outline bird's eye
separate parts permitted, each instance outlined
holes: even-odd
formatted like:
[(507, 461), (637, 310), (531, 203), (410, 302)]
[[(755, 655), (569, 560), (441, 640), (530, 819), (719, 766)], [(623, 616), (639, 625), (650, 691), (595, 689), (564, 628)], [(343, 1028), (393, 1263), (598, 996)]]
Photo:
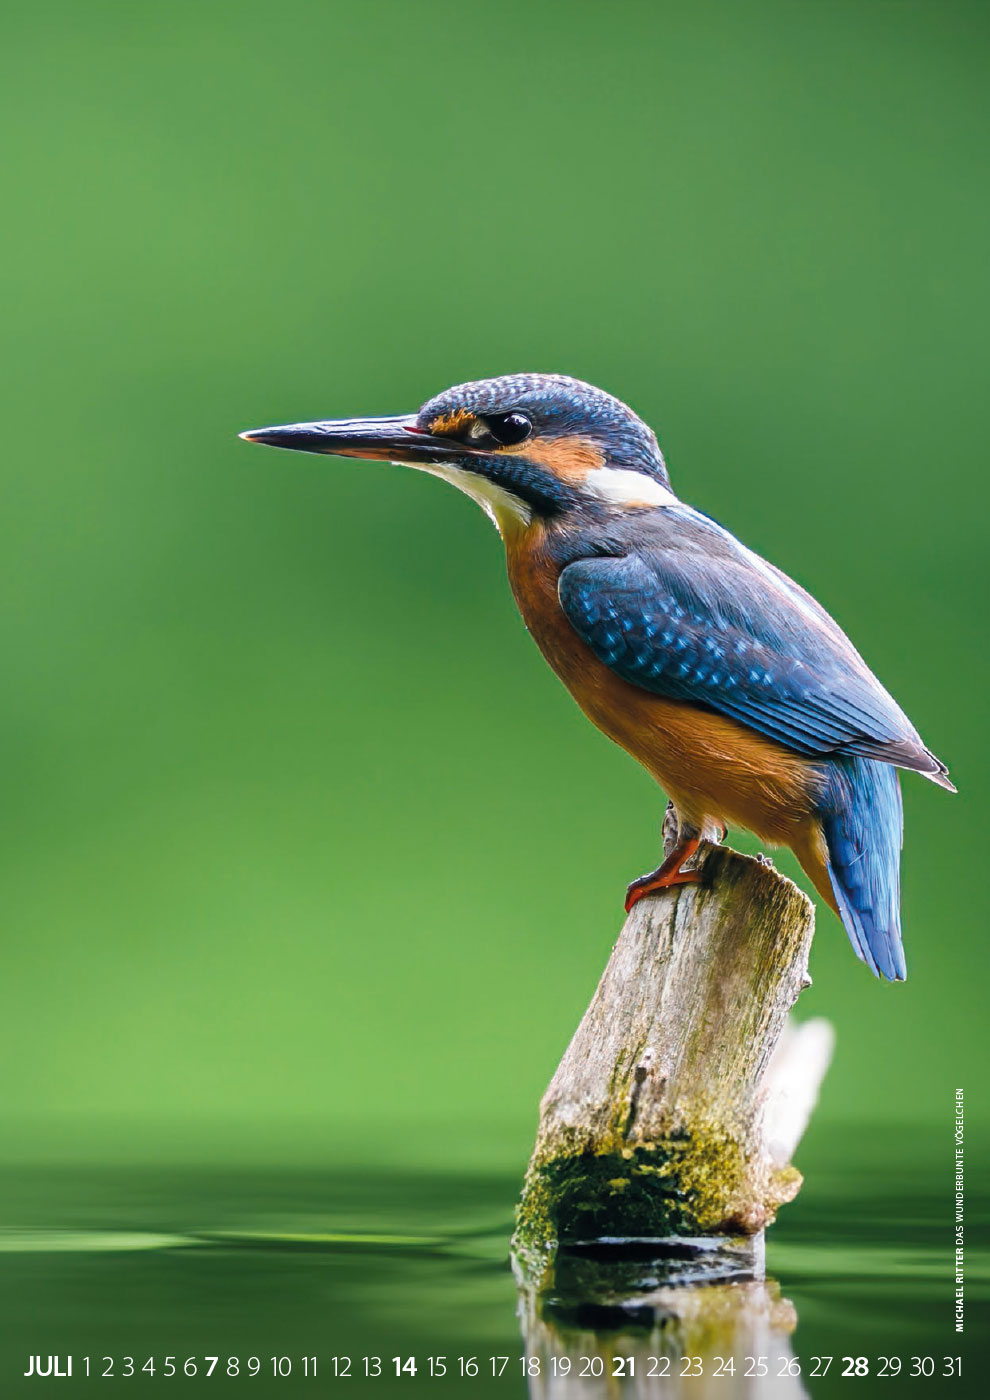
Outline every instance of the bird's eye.
[(490, 434), (500, 446), (513, 446), (526, 440), (532, 432), (532, 423), (526, 415), (516, 410), (500, 415), (487, 415), (485, 419)]

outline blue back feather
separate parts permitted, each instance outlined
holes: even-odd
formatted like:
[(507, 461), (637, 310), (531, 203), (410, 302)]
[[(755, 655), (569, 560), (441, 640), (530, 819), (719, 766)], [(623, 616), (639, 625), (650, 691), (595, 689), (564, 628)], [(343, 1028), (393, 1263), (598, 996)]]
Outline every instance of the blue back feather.
[(615, 542), (616, 553), (575, 559), (561, 571), (558, 587), (559, 602), (570, 623), (603, 663), (629, 682), (668, 697), (707, 706), (804, 755), (860, 754), (928, 772), (943, 768), (925, 748), (911, 723), (868, 668), (834, 620), (791, 580), (743, 547), (727, 532), (690, 508), (678, 505), (646, 514), (637, 523), (636, 541)]

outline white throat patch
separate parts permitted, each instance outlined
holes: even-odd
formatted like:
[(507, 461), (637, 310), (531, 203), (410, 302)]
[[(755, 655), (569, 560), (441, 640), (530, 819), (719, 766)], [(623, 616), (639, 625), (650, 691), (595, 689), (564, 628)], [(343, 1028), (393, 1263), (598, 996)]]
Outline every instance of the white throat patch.
[(499, 485), (478, 474), (454, 466), (443, 464), (405, 464), (400, 465), (414, 467), (448, 482), (477, 502), (502, 534), (507, 525), (529, 526), (533, 514), (528, 504)]
[[(478, 503), (503, 535), (507, 528), (528, 527), (532, 521), (532, 511), (527, 503), (501, 486), (478, 474), (452, 465), (438, 463), (426, 464), (395, 464), (409, 466), (446, 481)], [(642, 472), (623, 468), (601, 467), (590, 470), (581, 481), (580, 486), (603, 502), (622, 508), (650, 509), (681, 504), (676, 496), (656, 479)]]

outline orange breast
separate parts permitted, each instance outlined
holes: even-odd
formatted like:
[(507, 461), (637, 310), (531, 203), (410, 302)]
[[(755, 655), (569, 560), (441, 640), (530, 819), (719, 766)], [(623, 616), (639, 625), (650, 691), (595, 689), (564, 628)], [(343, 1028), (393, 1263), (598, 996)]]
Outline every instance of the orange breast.
[(505, 538), (510, 582), (523, 619), (545, 657), (593, 723), (640, 762), (672, 798), (681, 816), (701, 827), (725, 825), (745, 826), (770, 843), (791, 844), (807, 828), (819, 779), (814, 767), (806, 760), (735, 721), (695, 706), (658, 696), (627, 683), (600, 662), (572, 628), (560, 606), (557, 591), (559, 569), (548, 550), (545, 528), (538, 524)]

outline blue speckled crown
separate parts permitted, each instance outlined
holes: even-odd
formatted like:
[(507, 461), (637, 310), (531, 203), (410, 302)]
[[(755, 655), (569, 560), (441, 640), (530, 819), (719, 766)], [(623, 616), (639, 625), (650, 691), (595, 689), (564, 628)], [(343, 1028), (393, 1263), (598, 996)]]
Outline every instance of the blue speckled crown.
[(529, 373), (504, 376), (453, 386), (426, 402), (417, 419), (424, 428), (440, 416), (463, 410), (481, 415), (519, 410), (527, 414), (533, 421), (535, 434), (546, 437), (590, 435), (606, 449), (611, 465), (642, 471), (669, 485), (666, 465), (653, 431), (622, 401), (588, 383), (563, 375)]

